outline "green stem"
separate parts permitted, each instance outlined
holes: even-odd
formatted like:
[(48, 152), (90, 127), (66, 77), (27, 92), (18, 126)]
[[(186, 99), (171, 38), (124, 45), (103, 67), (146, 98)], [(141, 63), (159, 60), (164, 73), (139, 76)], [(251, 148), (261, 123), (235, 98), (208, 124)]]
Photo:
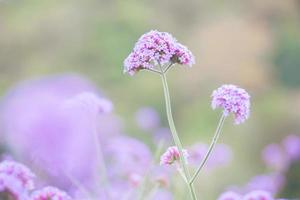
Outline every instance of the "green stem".
[[(191, 179), (190, 178), (190, 175), (187, 167), (185, 161), (183, 153), (183, 148), (180, 140), (177, 133), (173, 118), (172, 114), (170, 98), (168, 86), (166, 77), (165, 73), (162, 72), (161, 76), (164, 90), (165, 102), (166, 106), (167, 116), (170, 128), (174, 142), (178, 149), (180, 156), (180, 164), (182, 168), (187, 180)], [(197, 199), (193, 185), (193, 183), (189, 184), (188, 185), (191, 196), (193, 200), (197, 200)]]
[(222, 129), (226, 116), (223, 113), (220, 119), (216, 130), (214, 136), (207, 152), (200, 165), (193, 176), (190, 180), (189, 184), (193, 184), (193, 183), (199, 174), (200, 172), (203, 168), (212, 152), (216, 144)]

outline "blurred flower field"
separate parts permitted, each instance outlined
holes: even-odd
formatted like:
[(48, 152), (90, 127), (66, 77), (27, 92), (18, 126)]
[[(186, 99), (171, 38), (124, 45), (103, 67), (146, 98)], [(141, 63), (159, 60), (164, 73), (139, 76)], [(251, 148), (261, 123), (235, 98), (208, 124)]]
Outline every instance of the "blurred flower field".
[[(179, 1), (138, 0), (35, 1), (2, 0), (0, 4), (0, 139), (0, 199), (7, 200), (143, 200), (173, 200), (190, 199), (190, 191), (200, 200), (245, 200), (300, 199), (300, 0), (254, 0), (246, 1), (234, 0), (226, 2), (202, 0)], [(205, 158), (217, 126), (218, 140), (199, 174), (193, 180), (193, 175)], [(171, 119), (165, 107), (166, 84), (163, 78), (167, 74), (172, 111)], [(174, 128), (178, 130), (179, 142), (174, 137)], [(157, 30), (173, 34), (163, 33), (150, 30)], [(172, 124), (173, 117), (176, 128)]]

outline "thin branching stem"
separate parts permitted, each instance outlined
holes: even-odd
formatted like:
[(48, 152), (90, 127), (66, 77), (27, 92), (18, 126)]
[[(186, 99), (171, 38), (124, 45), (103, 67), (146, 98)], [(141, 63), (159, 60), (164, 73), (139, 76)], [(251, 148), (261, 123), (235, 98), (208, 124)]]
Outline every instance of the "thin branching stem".
[[(190, 174), (186, 165), (183, 152), (183, 148), (179, 137), (176, 129), (172, 114), (171, 106), (171, 102), (170, 98), (168, 85), (167, 82), (166, 75), (163, 70), (161, 66), (162, 65), (159, 65), (161, 70), (161, 77), (163, 85), (165, 100), (167, 115), (168, 120), (169, 124), (173, 139), (175, 144), (178, 149), (180, 156), (180, 164), (183, 170), (183, 172), (186, 178), (186, 180), (190, 180)], [(191, 196), (193, 200), (197, 200), (196, 194), (193, 185), (193, 183), (189, 184), (187, 183)]]
[(208, 150), (200, 165), (196, 171), (195, 173), (190, 180), (189, 184), (193, 184), (193, 183), (203, 168), (212, 152), (216, 144), (221, 132), (221, 130), (223, 126), (226, 116), (223, 113), (220, 119), (216, 130), (213, 138), (210, 145)]
[(155, 73), (161, 75), (162, 74), (161, 71), (156, 70), (156, 69), (147, 68), (144, 70), (147, 70), (153, 73)]
[(166, 74), (171, 67), (172, 67), (173, 63), (171, 63), (165, 68), (163, 73)]

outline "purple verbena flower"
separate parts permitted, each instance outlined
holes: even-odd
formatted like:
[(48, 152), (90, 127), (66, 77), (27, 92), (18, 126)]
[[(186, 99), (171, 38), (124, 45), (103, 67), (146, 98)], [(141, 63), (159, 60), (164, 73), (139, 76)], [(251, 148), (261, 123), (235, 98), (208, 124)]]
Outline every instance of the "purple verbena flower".
[(49, 186), (34, 192), (33, 193), (31, 196), (31, 200), (71, 200), (72, 198), (65, 192), (58, 189), (54, 187)]
[(12, 199), (17, 200), (28, 200), (28, 191), (17, 178), (6, 174), (0, 174), (0, 200), (2, 196), (2, 195), (7, 196)]
[(256, 190), (252, 191), (244, 196), (242, 199), (243, 200), (274, 200), (274, 199), (270, 193), (266, 191), (262, 190)]
[[(165, 153), (161, 156), (160, 160), (160, 164), (163, 165), (170, 165), (177, 161), (179, 161), (180, 157), (180, 153), (177, 147), (176, 146), (172, 146), (168, 148)], [(183, 154), (185, 162), (187, 163), (188, 159), (188, 153), (184, 148), (183, 150)]]
[(28, 194), (29, 190), (33, 189), (34, 185), (33, 180), (35, 176), (26, 166), (20, 163), (18, 163), (14, 161), (4, 161), (0, 163), (0, 193), (5, 194), (16, 200), (27, 200), (28, 198)]
[(245, 90), (234, 85), (223, 85), (213, 92), (211, 96), (212, 96), (212, 101), (211, 105), (213, 109), (215, 109), (219, 107), (224, 109), (223, 113), (226, 117), (228, 114), (233, 113), (235, 118), (235, 124), (239, 124), (244, 122), (249, 116), (250, 112), (250, 96)]
[(140, 70), (145, 69), (153, 69), (157, 64), (164, 65), (170, 63), (175, 63), (188, 65), (190, 66), (194, 64), (194, 57), (192, 53), (186, 47), (179, 43), (177, 41), (172, 35), (166, 32), (160, 32), (156, 30), (151, 31), (141, 36), (135, 45), (134, 49), (124, 61), (124, 71), (132, 75)]
[(31, 170), (24, 165), (20, 163), (12, 161), (4, 161), (0, 163), (0, 175), (8, 176), (13, 178), (20, 182), (22, 187), (23, 187), (28, 190), (32, 190), (34, 188), (34, 184), (33, 180), (35, 177), (35, 176), (31, 171)]
[(241, 200), (242, 198), (243, 197), (239, 194), (235, 192), (231, 191), (227, 191), (227, 192), (222, 193), (218, 198), (217, 200)]

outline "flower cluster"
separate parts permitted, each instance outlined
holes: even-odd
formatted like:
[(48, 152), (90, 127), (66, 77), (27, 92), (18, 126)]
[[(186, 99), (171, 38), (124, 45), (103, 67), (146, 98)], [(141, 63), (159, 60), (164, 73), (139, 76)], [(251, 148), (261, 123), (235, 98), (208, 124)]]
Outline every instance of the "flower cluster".
[(33, 180), (35, 176), (25, 165), (12, 161), (4, 161), (0, 163), (0, 174), (2, 175), (6, 175), (14, 178), (21, 183), (22, 186), (27, 189), (30, 190), (34, 188), (34, 184)]
[(31, 171), (31, 170), (24, 165), (20, 163), (13, 161), (5, 160), (0, 163), (0, 193), (7, 193), (12, 199), (17, 200), (72, 200), (72, 198), (65, 193), (56, 188), (52, 187), (46, 187), (40, 190), (35, 191), (31, 192), (34, 188), (34, 181), (35, 175)]
[(245, 90), (234, 85), (224, 85), (212, 92), (212, 101), (211, 105), (213, 109), (215, 109), (219, 107), (224, 109), (224, 112), (223, 112), (225, 116), (230, 115), (228, 114), (233, 113), (235, 118), (235, 124), (239, 124), (243, 122), (249, 117), (250, 111), (250, 96)]
[(18, 199), (26, 199), (28, 196), (28, 191), (33, 189), (34, 185), (33, 180), (35, 176), (34, 175), (27, 167), (19, 163), (12, 161), (4, 161), (0, 163), (0, 192), (6, 192)]
[(145, 69), (153, 69), (157, 65), (164, 65), (170, 63), (170, 64), (175, 63), (182, 64), (190, 66), (194, 64), (194, 57), (192, 53), (183, 45), (177, 42), (177, 40), (170, 34), (165, 32), (161, 32), (154, 30), (149, 32), (142, 35), (135, 45), (134, 49), (124, 61), (124, 72), (128, 73), (132, 75), (140, 70)]
[[(172, 146), (168, 148), (165, 153), (161, 156), (160, 160), (160, 164), (163, 165), (170, 165), (177, 161), (178, 162), (180, 158), (180, 153), (177, 147), (176, 146)], [(187, 150), (183, 149), (183, 153), (184, 159), (187, 164), (188, 161), (188, 155), (189, 157)]]
[(34, 192), (31, 196), (31, 200), (71, 200), (72, 198), (66, 193), (65, 192), (58, 189), (54, 187), (49, 186)]

